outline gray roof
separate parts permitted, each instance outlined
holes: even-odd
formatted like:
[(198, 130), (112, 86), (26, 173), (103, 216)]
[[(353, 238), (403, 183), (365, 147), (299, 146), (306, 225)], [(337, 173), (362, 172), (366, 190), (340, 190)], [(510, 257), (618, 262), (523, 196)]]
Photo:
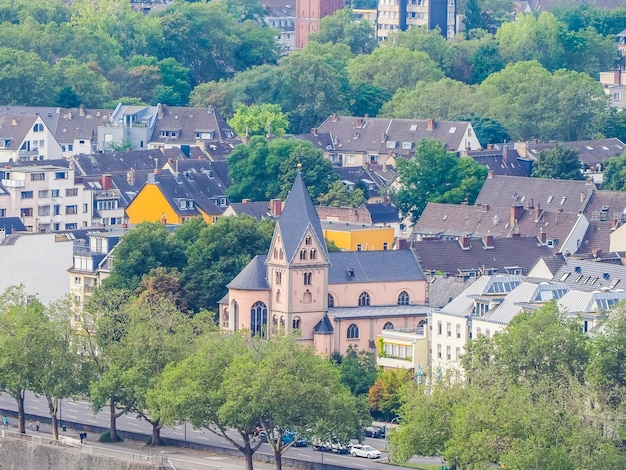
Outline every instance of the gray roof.
[[(116, 173), (121, 172), (125, 173), (131, 169), (153, 171), (158, 168), (162, 168), (168, 161), (168, 157), (159, 150), (134, 150), (123, 152), (101, 153), (85, 155), (76, 155), (69, 158), (74, 162), (77, 174), (84, 176), (91, 176)], [(185, 156), (177, 149), (175, 149), (181, 159)]]
[(331, 322), (327, 315), (324, 315), (323, 317), (317, 324), (314, 328), (314, 333), (319, 334), (332, 334), (334, 331), (334, 329)]
[(604, 259), (606, 258), (615, 259), (615, 255), (609, 255), (610, 251), (610, 235), (615, 227), (614, 222), (618, 220), (620, 224), (626, 221), (626, 192), (616, 191), (597, 190), (591, 195), (591, 199), (584, 212), (590, 224), (587, 230), (585, 237), (576, 254), (594, 254), (597, 258)]
[(460, 242), (456, 240), (446, 240), (428, 239), (413, 243), (413, 248), (423, 269), (430, 271), (438, 271), (452, 275), (456, 275), (461, 271), (474, 270), (478, 272), (495, 269), (491, 274), (507, 274), (507, 268), (521, 268), (523, 276), (527, 274), (541, 257), (551, 257), (551, 249), (541, 245), (536, 237), (516, 237), (512, 238), (493, 238), (493, 247), (487, 249), (482, 239), (470, 239), (470, 249), (462, 249)]
[(475, 203), (477, 205), (485, 204), (494, 207), (511, 207), (512, 204), (531, 205), (547, 211), (555, 211), (578, 214), (584, 210), (592, 192), (596, 189), (594, 184), (584, 181), (519, 177), (515, 176), (503, 176), (495, 175), (491, 178), (487, 178), (484, 183)]
[[(626, 145), (618, 138), (602, 139), (566, 142), (559, 143), (564, 147), (573, 149), (577, 151), (580, 161), (585, 165), (591, 167), (611, 157), (622, 154), (626, 149)], [(554, 141), (547, 143), (527, 143), (527, 154), (537, 159), (542, 151), (552, 149), (556, 144)]]
[(394, 250), (390, 251), (329, 252), (329, 285), (336, 284), (382, 282), (395, 282), (425, 280), (425, 276), (417, 259), (411, 250)]
[(398, 223), (401, 219), (399, 215), (398, 211), (395, 207), (390, 204), (381, 203), (373, 204), (366, 203), (364, 205), (367, 210), (370, 214), (371, 220), (373, 224), (390, 223)]
[(525, 161), (519, 157), (516, 150), (508, 150), (505, 158), (501, 149), (491, 149), (487, 150), (469, 151), (467, 156), (475, 160), (479, 165), (484, 166), (494, 174), (498, 175), (526, 177), (530, 176), (528, 171), (531, 167), (530, 161)]
[(439, 312), (450, 315), (463, 317), (471, 314), (474, 308), (474, 300), (476, 296), (487, 296), (494, 299), (502, 299), (515, 289), (522, 281), (521, 276), (497, 275), (492, 276), (482, 276), (444, 307)]
[(626, 299), (626, 291), (598, 292), (588, 292), (577, 290), (572, 290), (558, 301), (559, 308), (573, 314), (599, 313), (607, 311), (616, 304)]
[(354, 307), (339, 307), (329, 308), (328, 315), (337, 320), (361, 318), (370, 318), (391, 317), (404, 316), (427, 315), (436, 309), (422, 305), (393, 305), (391, 306), (376, 306)]
[(248, 290), (269, 290), (269, 285), (266, 278), (267, 274), (267, 269), (265, 263), (266, 255), (256, 255), (245, 267), (227, 286), (229, 289)]
[(231, 203), (229, 207), (238, 215), (246, 214), (250, 216), (259, 221), (270, 216), (269, 211), (269, 201), (249, 201), (247, 202), (235, 203)]
[(563, 282), (578, 290), (589, 291), (593, 291), (605, 289), (622, 288), (626, 287), (626, 266), (605, 262), (599, 262), (588, 260), (578, 260), (569, 258), (555, 274), (553, 280)]
[[(177, 214), (194, 216), (199, 214), (197, 207), (201, 209), (207, 214), (220, 214), (223, 212), (221, 208), (217, 206), (211, 198), (216, 195), (211, 193), (211, 187), (207, 184), (208, 180), (206, 175), (200, 174), (189, 177), (181, 174), (175, 175), (167, 173), (162, 173), (155, 176), (156, 183), (145, 183), (148, 184), (157, 184), (162, 194), (168, 201)], [(182, 208), (176, 203), (176, 199), (191, 199), (194, 203), (193, 207)]]
[(306, 231), (310, 228), (316, 237), (318, 244), (323, 251), (325, 256), (327, 255), (326, 245), (320, 221), (312, 201), (303, 180), (300, 172), (298, 172), (296, 178), (287, 198), (284, 208), (278, 220), (278, 226), (282, 237), (285, 250), (286, 260), (290, 263), (294, 260)]

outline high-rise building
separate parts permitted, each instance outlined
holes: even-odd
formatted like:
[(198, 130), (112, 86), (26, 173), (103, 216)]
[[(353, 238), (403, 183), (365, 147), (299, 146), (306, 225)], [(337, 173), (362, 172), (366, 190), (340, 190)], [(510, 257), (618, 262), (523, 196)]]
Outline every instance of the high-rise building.
[(386, 40), (391, 32), (404, 31), (414, 26), (420, 26), (432, 29), (439, 27), (442, 35), (447, 38), (454, 37), (456, 29), (456, 9), (455, 0), (379, 0), (377, 22), (377, 39)]
[(308, 37), (310, 33), (319, 31), (319, 24), (321, 19), (325, 16), (331, 15), (337, 10), (342, 9), (344, 5), (342, 0), (296, 0), (296, 49), (303, 49), (308, 43)]

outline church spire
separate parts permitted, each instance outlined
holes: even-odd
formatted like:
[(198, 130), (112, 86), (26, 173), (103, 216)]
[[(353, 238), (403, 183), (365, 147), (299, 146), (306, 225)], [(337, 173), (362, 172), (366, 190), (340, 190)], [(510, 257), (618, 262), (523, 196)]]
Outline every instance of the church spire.
[(284, 209), (279, 218), (278, 223), (282, 237), (287, 261), (290, 262), (295, 258), (302, 240), (309, 227), (318, 239), (319, 246), (321, 247), (325, 255), (327, 255), (327, 249), (319, 217), (316, 211), (301, 174), (299, 164), (299, 169), (295, 180), (286, 200)]

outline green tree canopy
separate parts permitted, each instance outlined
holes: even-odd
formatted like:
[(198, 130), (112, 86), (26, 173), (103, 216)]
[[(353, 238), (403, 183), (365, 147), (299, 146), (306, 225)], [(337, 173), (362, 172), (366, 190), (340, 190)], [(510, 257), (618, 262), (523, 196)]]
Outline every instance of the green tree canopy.
[(458, 158), (452, 153), (447, 151), (440, 141), (429, 139), (423, 139), (418, 142), (415, 158), (410, 160), (397, 159), (397, 167), (400, 185), (394, 196), (396, 205), (404, 216), (410, 216), (413, 221), (417, 220), (428, 202), (460, 203), (464, 201), (473, 204), (487, 175), (487, 169), (479, 165), (469, 158)]
[(321, 19), (318, 32), (310, 34), (309, 41), (313, 41), (321, 43), (342, 43), (348, 45), (353, 54), (370, 54), (377, 45), (374, 28), (366, 19), (355, 20), (352, 10), (348, 8), (335, 11), (332, 15), (325, 16)]
[(250, 135), (248, 136), (271, 134), (277, 136), (283, 136), (289, 124), (285, 114), (282, 111), (279, 105), (273, 104), (259, 104), (250, 106), (240, 105), (232, 118), (228, 120), (229, 125), (240, 135)]
[(602, 189), (617, 191), (626, 191), (626, 152), (621, 155), (609, 158), (603, 162), (604, 166)]
[(540, 152), (539, 156), (533, 164), (532, 176), (540, 178), (565, 179), (570, 179), (579, 180), (584, 179), (581, 169), (582, 165), (579, 158), (578, 152), (574, 149), (556, 143), (553, 148)]
[(358, 349), (350, 346), (338, 365), (340, 369), (341, 381), (344, 385), (348, 387), (354, 396), (366, 396), (374, 383), (378, 374), (375, 355), (368, 351), (358, 351)]

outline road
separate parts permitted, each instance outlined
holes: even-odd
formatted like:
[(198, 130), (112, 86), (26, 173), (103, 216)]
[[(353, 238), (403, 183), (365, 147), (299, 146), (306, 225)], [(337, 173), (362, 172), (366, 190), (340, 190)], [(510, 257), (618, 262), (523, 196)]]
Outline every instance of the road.
[[(310, 446), (303, 448), (292, 448), (286, 451), (285, 456), (295, 459), (336, 465), (347, 469), (376, 470), (381, 468), (381, 461), (370, 460), (326, 452), (316, 452)], [(63, 399), (59, 412), (59, 422), (62, 427), (63, 420), (86, 425), (94, 425), (108, 428), (110, 421), (108, 409), (102, 411), (96, 415), (92, 411), (90, 402), (84, 400)], [(163, 428), (160, 435), (165, 438), (172, 438), (190, 442), (206, 444), (228, 448), (232, 448), (231, 443), (207, 430), (195, 429), (186, 423), (172, 428)], [(134, 414), (127, 414), (117, 419), (117, 429), (144, 434), (150, 437), (152, 428), (146, 421)], [(28, 391), (25, 400), (25, 412), (28, 418), (31, 414), (35, 420), (37, 416), (49, 417), (47, 403), (44, 398), (39, 398)], [(0, 397), (0, 412), (4, 410), (17, 411), (17, 406), (15, 400), (4, 392)], [(366, 438), (365, 443), (380, 450), (383, 455), (381, 460), (387, 462), (388, 454), (385, 449), (385, 439)], [(270, 446), (264, 443), (257, 453), (263, 453), (272, 454)], [(385, 464), (386, 469), (399, 469), (404, 467)]]

